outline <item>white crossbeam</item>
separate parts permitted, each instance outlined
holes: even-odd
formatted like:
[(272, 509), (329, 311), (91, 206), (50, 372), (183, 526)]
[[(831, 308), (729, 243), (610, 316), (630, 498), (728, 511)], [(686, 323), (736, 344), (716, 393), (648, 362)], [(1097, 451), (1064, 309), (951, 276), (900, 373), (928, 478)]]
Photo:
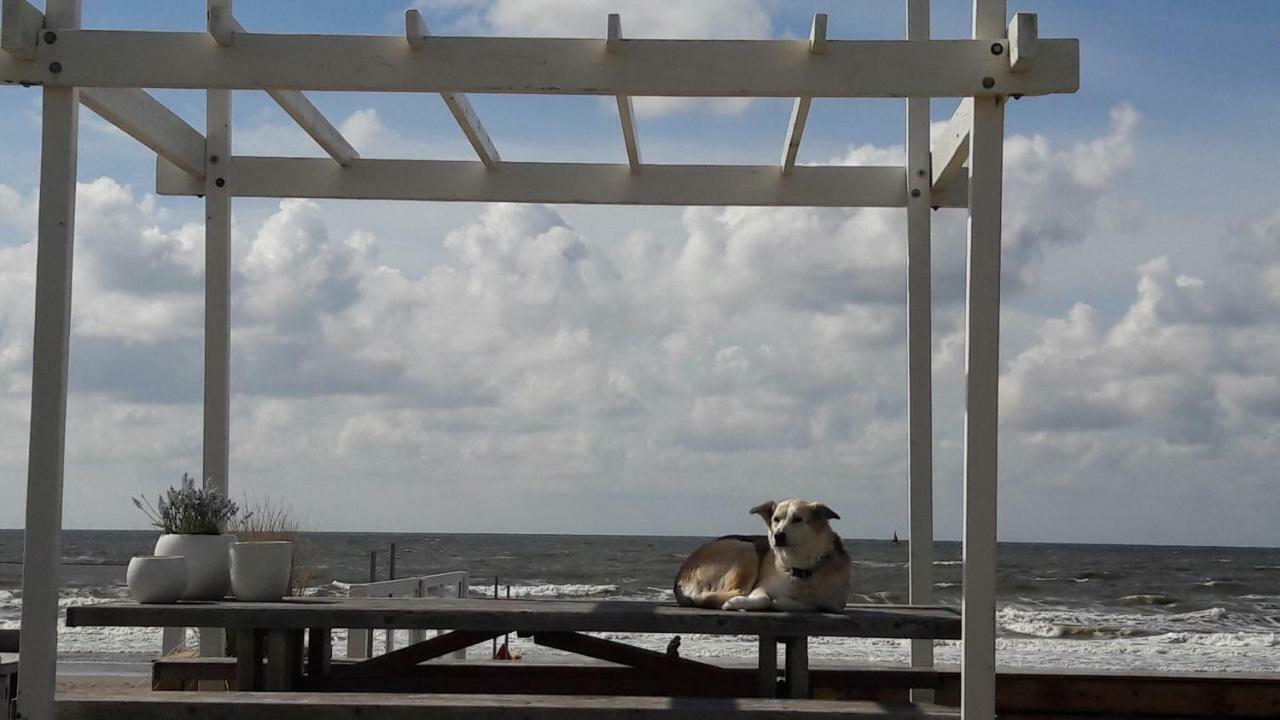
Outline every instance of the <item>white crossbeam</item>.
[[(265, 88), (267, 93), (295, 122), (305, 132), (341, 166), (346, 166), (360, 156), (356, 150), (302, 92), (297, 90), (274, 88)], [(208, 31), (220, 47), (230, 47), (247, 36), (245, 29), (234, 17), (230, 9), (221, 5), (211, 5), (208, 11)]]
[(961, 175), (964, 164), (969, 156), (970, 135), (973, 121), (973, 99), (965, 98), (960, 104), (933, 144), (932, 155), (932, 186), (935, 192), (944, 190)]
[(86, 88), (80, 92), (80, 102), (98, 115), (195, 178), (203, 178), (205, 173), (205, 137), (144, 90), (119, 88)]
[(0, 49), (20, 60), (32, 60), (35, 56), (36, 49), (44, 24), (44, 14), (26, 0), (3, 0), (3, 23), (0, 27)]
[[(548, 163), (505, 162), (500, 173), (488, 172), (480, 162), (466, 161), (360, 159), (341, 169), (324, 159), (233, 156), (230, 174), (236, 179), (230, 184), (232, 196), (292, 198), (645, 205), (704, 205), (862, 207), (905, 207), (907, 194), (904, 167), (798, 166), (791, 177), (781, 177), (776, 166), (676, 165), (646, 165), (642, 174), (634, 175), (627, 164)], [(204, 186), (160, 157), (157, 164), (157, 192), (161, 195), (195, 196), (204, 193)], [(966, 207), (967, 182), (955, 182), (947, 191), (932, 195), (931, 205), (952, 208)]]
[[(794, 100), (793, 107), (784, 144), (782, 162), (782, 175), (790, 175), (794, 169), (797, 156), (812, 101), (812, 97), (799, 97)], [(819, 13), (813, 16), (809, 41), (809, 54), (820, 55), (826, 52), (827, 40), (826, 36), (827, 14)]]
[[(501, 161), (499, 154), (465, 94), (441, 91), (440, 95), (459, 126), (486, 168), (496, 171)], [(411, 9), (406, 11), (406, 39), (411, 48), (418, 52), (427, 47), (426, 38), (430, 37), (430, 31), (418, 10)]]
[[(638, 141), (633, 104), (630, 95), (616, 95), (616, 102), (629, 164), (633, 174), (639, 173), (642, 163)], [(608, 53), (616, 53), (622, 48), (622, 37), (620, 15), (615, 13), (608, 15), (607, 28), (606, 49)]]
[(875, 41), (827, 40), (823, 62), (812, 63), (806, 40), (626, 40), (626, 49), (609, 62), (601, 62), (599, 39), (432, 37), (429, 52), (406, 52), (404, 37), (259, 34), (236, 35), (231, 45), (211, 51), (208, 33), (191, 33), (77, 30), (60, 32), (56, 45), (37, 45), (37, 62), (22, 62), (0, 53), (0, 81), (50, 86), (257, 89), (396, 92), (452, 92), (703, 97), (949, 97), (1027, 95), (1075, 92), (1079, 85), (1079, 41), (1072, 39), (1039, 39), (1035, 70), (1012, 74), (1007, 57), (991, 53), (989, 40)]
[(1034, 61), (1038, 37), (1038, 16), (1033, 13), (1016, 13), (1008, 26), (1009, 54), (1011, 72), (1020, 73), (1029, 71)]

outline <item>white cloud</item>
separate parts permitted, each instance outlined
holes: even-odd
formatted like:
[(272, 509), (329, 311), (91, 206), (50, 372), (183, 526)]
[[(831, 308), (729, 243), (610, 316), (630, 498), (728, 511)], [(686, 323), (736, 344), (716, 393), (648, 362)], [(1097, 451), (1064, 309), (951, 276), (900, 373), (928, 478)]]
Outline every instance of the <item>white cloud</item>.
[[(681, 215), (679, 232), (659, 236), (642, 228), (618, 238), (585, 234), (555, 207), (496, 205), (446, 234), (441, 257), (420, 273), (380, 265), (377, 238), (365, 232), (334, 234), (324, 206), (287, 200), (260, 225), (233, 233), (233, 482), (315, 504), (306, 511), (321, 525), (550, 529), (548, 516), (527, 515), (569, 496), (613, 507), (617, 491), (635, 498), (635, 528), (690, 531), (695, 518), (662, 510), (675, 497), (714, 516), (697, 521), (733, 523), (748, 502), (778, 493), (821, 496), (840, 508), (850, 535), (887, 534), (901, 519), (905, 429), (903, 218), (891, 210), (690, 208)], [(1242, 226), (1234, 279), (1178, 271), (1168, 258), (1143, 264), (1133, 304), (1115, 314), (1081, 303), (1061, 317), (1045, 319), (1011, 309), (1007, 315), (1002, 450), (1010, 489), (1002, 513), (1015, 533), (1059, 532), (1106, 531), (1115, 515), (1070, 526), (1043, 520), (1036, 491), (1086, 502), (1114, 481), (1152, 489), (1156, 475), (1208, 504), (1193, 475), (1228, 457), (1239, 483), (1263, 482), (1260, 467), (1273, 467), (1280, 412), (1280, 327), (1275, 326), (1280, 224), (1273, 216)], [(151, 199), (105, 178), (81, 185), (69, 451), (77, 472), (95, 477), (93, 494), (69, 494), (69, 518), (130, 518), (99, 509), (109, 498), (159, 485), (198, 463), (203, 238), (199, 227), (177, 224)], [(1015, 290), (1033, 281), (1044, 253), (1117, 226), (1109, 200), (1135, 159), (1136, 115), (1121, 107), (1100, 138), (1063, 149), (1040, 137), (1009, 138), (1006, 267)], [(25, 463), (25, 436), (34, 246), (16, 227), (0, 245), (0, 470), (16, 479)], [(963, 350), (958, 300), (963, 282), (963, 221), (939, 214), (935, 247), (937, 434), (940, 499), (956, 468)], [(343, 125), (361, 143), (376, 143), (386, 129), (368, 112)], [(902, 148), (860, 147), (842, 160), (893, 162)], [(477, 517), (458, 518), (458, 507), (486, 507)], [(942, 532), (955, 530), (954, 518), (943, 514)]]

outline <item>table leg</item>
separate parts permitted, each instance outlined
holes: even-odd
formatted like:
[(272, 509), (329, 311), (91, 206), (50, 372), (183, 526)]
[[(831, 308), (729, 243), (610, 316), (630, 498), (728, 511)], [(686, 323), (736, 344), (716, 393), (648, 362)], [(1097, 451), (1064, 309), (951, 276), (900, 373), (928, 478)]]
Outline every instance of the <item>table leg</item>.
[(262, 647), (262, 631), (251, 629), (236, 630), (237, 634), (236, 690), (242, 691), (261, 690), (263, 686)]
[(759, 638), (759, 670), (758, 675), (759, 687), (758, 691), (759, 697), (777, 697), (777, 637), (762, 634)]
[(809, 694), (809, 679), (807, 650), (808, 648), (807, 637), (798, 637), (786, 638), (786, 673), (789, 696), (793, 698), (807, 698)]
[(314, 687), (321, 683), (330, 670), (332, 654), (332, 633), (330, 628), (311, 628), (308, 632), (307, 655), (307, 671), (308, 684)]
[(267, 647), (266, 690), (271, 691), (282, 692), (296, 689), (301, 673), (302, 655), (301, 651), (302, 631), (295, 629), (273, 629), (268, 631)]

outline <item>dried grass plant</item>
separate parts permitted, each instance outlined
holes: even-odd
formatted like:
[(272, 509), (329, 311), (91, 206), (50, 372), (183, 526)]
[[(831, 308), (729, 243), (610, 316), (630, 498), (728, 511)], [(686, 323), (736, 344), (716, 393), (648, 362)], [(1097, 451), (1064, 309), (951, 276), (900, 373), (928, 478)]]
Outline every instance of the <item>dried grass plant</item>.
[(302, 523), (292, 508), (282, 501), (269, 498), (251, 501), (246, 498), (240, 505), (246, 512), (228, 526), (228, 532), (235, 534), (238, 540), (244, 542), (277, 541), (288, 541), (293, 543), (292, 563), (289, 585), (289, 595), (302, 596), (315, 578), (317, 570), (309, 547), (302, 540)]

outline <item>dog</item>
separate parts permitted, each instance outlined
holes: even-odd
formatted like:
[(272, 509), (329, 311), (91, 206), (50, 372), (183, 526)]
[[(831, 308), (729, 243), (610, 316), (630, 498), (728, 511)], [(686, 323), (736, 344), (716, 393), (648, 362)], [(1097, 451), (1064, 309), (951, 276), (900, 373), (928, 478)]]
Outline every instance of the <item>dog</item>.
[(761, 516), (768, 529), (768, 536), (729, 535), (706, 543), (693, 552), (680, 567), (674, 583), (674, 594), (679, 605), (712, 609), (761, 611), (768, 610), (820, 612), (840, 612), (844, 608), (850, 587), (850, 562), (841, 540), (828, 523), (840, 516), (822, 503), (793, 499), (779, 502), (770, 501), (752, 508), (749, 513)]

